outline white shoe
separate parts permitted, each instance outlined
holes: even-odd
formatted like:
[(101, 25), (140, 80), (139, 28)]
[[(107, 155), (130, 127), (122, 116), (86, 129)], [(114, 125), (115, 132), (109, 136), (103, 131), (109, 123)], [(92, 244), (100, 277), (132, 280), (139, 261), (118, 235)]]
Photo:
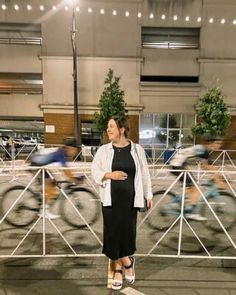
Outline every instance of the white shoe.
[(200, 215), (200, 214), (194, 213), (196, 214), (185, 214), (186, 219), (188, 219), (198, 221), (206, 221), (207, 219), (207, 218)]
[(41, 209), (38, 215), (41, 217), (43, 217), (43, 216), (48, 219), (56, 219), (60, 217), (60, 215), (57, 215), (52, 213), (47, 209), (45, 209), (45, 213), (43, 215), (43, 209)]

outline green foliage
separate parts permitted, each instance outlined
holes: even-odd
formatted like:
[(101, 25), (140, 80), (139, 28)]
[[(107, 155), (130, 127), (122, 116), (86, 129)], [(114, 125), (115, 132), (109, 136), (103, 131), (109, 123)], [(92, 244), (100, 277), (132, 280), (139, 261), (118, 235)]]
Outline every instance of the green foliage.
[(94, 112), (95, 122), (98, 128), (102, 135), (105, 131), (106, 131), (109, 118), (113, 116), (128, 117), (127, 115), (127, 111), (125, 108), (126, 104), (124, 100), (124, 91), (120, 89), (119, 80), (120, 82), (120, 77), (115, 77), (114, 75), (114, 71), (110, 68), (109, 71), (107, 75), (104, 84), (105, 82), (105, 87), (102, 94), (98, 105), (100, 109), (100, 112)]
[(224, 96), (220, 87), (215, 86), (209, 89), (205, 95), (200, 99), (199, 108), (197, 112), (198, 123), (192, 128), (193, 135), (200, 135), (208, 137), (211, 136), (223, 136), (226, 130), (230, 123), (231, 117), (227, 109), (227, 107), (224, 101), (225, 96)]

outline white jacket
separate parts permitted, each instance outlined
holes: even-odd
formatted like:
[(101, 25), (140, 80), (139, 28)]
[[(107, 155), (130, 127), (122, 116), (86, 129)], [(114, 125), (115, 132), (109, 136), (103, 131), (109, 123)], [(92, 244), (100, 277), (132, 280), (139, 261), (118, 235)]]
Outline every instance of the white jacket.
[[(99, 190), (101, 201), (103, 204), (103, 206), (111, 206), (111, 181), (110, 179), (103, 181), (104, 174), (108, 172), (112, 172), (112, 162), (114, 154), (114, 150), (111, 142), (101, 146), (96, 153), (92, 163), (92, 176), (97, 184), (99, 184)], [(152, 194), (151, 180), (149, 172), (146, 158), (144, 150), (139, 144), (134, 144), (131, 140), (131, 154), (134, 160), (136, 170), (134, 182), (135, 192), (134, 203), (134, 207), (140, 208), (144, 207), (144, 197), (147, 199), (152, 199), (153, 195)]]

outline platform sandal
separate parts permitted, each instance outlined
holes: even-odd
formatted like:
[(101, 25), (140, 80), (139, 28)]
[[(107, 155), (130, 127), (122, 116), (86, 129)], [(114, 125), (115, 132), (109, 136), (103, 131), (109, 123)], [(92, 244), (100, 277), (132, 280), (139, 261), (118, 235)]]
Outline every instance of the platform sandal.
[(121, 273), (119, 274), (123, 275), (123, 273), (122, 269), (118, 269), (114, 270), (114, 275), (112, 285), (112, 289), (115, 290), (119, 290), (121, 289), (123, 284), (123, 280), (120, 280), (114, 279), (116, 273)]
[(132, 268), (132, 271), (133, 275), (126, 275), (125, 273), (125, 277), (126, 281), (127, 281), (132, 284), (135, 282), (135, 273), (134, 269), (135, 263), (135, 258), (131, 256), (129, 257), (131, 262), (129, 266), (124, 266), (125, 269), (129, 269)]

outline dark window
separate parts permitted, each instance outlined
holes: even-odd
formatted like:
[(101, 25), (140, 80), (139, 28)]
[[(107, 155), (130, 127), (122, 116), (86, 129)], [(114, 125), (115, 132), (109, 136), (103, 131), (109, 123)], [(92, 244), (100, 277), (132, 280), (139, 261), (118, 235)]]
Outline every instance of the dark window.
[(0, 23), (0, 44), (5, 44), (26, 45), (41, 45), (42, 43), (41, 25), (39, 24), (17, 23)]
[(145, 48), (152, 48), (175, 49), (199, 49), (200, 39), (200, 28), (178, 28), (146, 27), (142, 27), (142, 46)]

